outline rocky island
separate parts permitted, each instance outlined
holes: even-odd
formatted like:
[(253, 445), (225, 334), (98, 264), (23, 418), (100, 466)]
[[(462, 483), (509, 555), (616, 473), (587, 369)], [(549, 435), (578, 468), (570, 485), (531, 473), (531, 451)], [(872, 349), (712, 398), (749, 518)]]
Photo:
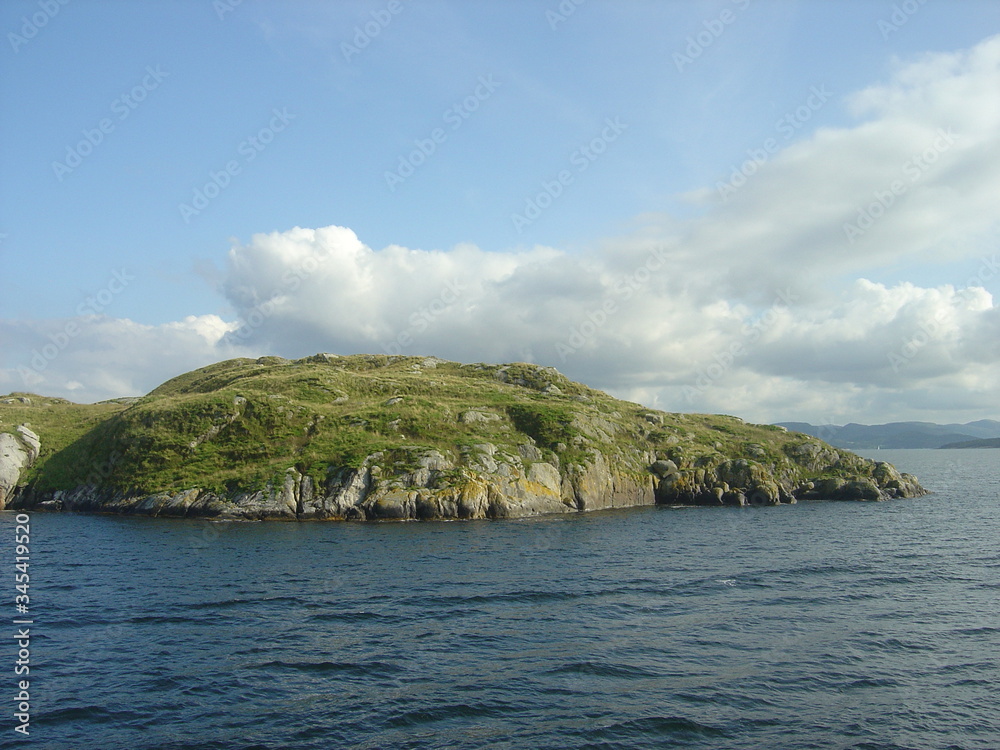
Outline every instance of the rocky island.
[(659, 504), (730, 505), (777, 505), (807, 499), (875, 501), (926, 494), (916, 479), (883, 462), (876, 462), (780, 427), (748, 424), (735, 417), (655, 411), (573, 382), (552, 368), (529, 364), (462, 364), (429, 357), (321, 354), (297, 360), (268, 357), (224, 361), (174, 378), (145, 396), (86, 405), (27, 393), (0, 398), (0, 508), (241, 519), (334, 520), (507, 518)]

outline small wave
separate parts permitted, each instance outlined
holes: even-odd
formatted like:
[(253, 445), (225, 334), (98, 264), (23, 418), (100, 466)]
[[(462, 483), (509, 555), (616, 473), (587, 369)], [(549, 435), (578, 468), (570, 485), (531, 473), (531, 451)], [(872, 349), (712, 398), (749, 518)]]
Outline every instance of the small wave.
[(284, 604), (288, 603), (297, 604), (301, 604), (302, 600), (297, 597), (289, 596), (277, 596), (275, 597), (266, 597), (246, 599), (239, 598), (220, 601), (210, 601), (190, 603), (181, 605), (182, 608), (198, 610), (205, 609), (217, 610), (218, 609), (239, 608), (249, 606), (264, 604)]
[(871, 646), (893, 652), (922, 651), (933, 651), (935, 646), (931, 644), (920, 644), (907, 642), (894, 637), (876, 640), (871, 643)]
[(269, 646), (253, 646), (253, 647), (232, 651), (233, 655), (240, 656), (268, 653), (273, 652), (273, 647)]
[(183, 679), (167, 674), (162, 675), (152, 675), (145, 686), (148, 689), (160, 692), (177, 689), (185, 689), (186, 683)]
[(322, 661), (318, 662), (290, 662), (278, 660), (274, 660), (251, 667), (257, 669), (273, 670), (277, 669), (296, 672), (317, 673), (329, 673), (350, 674), (365, 677), (387, 676), (404, 672), (404, 668), (394, 664), (382, 662), (362, 662), (358, 663)]
[(629, 679), (644, 679), (661, 677), (661, 675), (641, 668), (628, 665), (619, 665), (588, 661), (564, 665), (550, 670), (545, 673), (549, 675), (566, 674), (581, 674), (593, 676), (622, 678)]
[(150, 615), (146, 616), (139, 616), (130, 618), (127, 622), (131, 624), (180, 624), (196, 622), (201, 618), (188, 617), (171, 615)]
[(1000, 627), (992, 626), (979, 626), (981, 627), (964, 628), (958, 629), (951, 632), (952, 635), (961, 635), (965, 636), (970, 635), (983, 635), (994, 634), (1000, 632)]
[(606, 595), (618, 592), (601, 590), (596, 592), (536, 591), (513, 592), (490, 595), (446, 596), (432, 596), (418, 597), (407, 602), (412, 605), (437, 607), (444, 606), (479, 604), (510, 603), (540, 603), (564, 601)]
[(726, 737), (726, 730), (699, 722), (685, 717), (675, 716), (660, 717), (656, 716), (621, 722), (594, 730), (593, 736), (601, 739), (621, 741), (653, 737), (664, 739), (690, 739), (696, 737)]
[[(869, 577), (866, 582), (870, 585), (879, 585), (902, 586), (911, 585), (920, 581), (916, 577), (905, 575), (879, 575)], [(925, 575), (921, 577), (932, 580), (939, 579), (940, 575), (935, 574), (931, 575)]]
[(842, 688), (848, 690), (876, 687), (897, 687), (901, 684), (897, 680), (889, 678), (861, 678), (852, 681)]
[(64, 628), (78, 630), (88, 627), (100, 627), (119, 626), (123, 625), (123, 621), (118, 621), (107, 619), (103, 617), (84, 614), (82, 613), (66, 619), (55, 619), (47, 621), (46, 627), (53, 630), (58, 630)]
[(753, 571), (753, 580), (764, 582), (782, 580), (786, 577), (797, 579), (803, 577), (837, 575), (868, 576), (873, 572), (872, 565), (865, 563), (830, 563), (801, 564), (787, 567)]
[[(246, 745), (234, 746), (231, 740), (212, 740), (205, 738), (199, 736), (197, 746), (199, 750), (272, 750), (264, 745)], [(193, 746), (190, 742), (181, 740), (167, 743), (160, 743), (155, 746), (155, 750), (188, 750)], [(140, 746), (147, 750), (152, 750), (147, 746)]]
[(120, 724), (135, 720), (148, 719), (150, 715), (124, 710), (110, 710), (102, 706), (90, 705), (60, 708), (55, 710), (43, 712), (37, 716), (40, 725), (56, 725), (83, 721), (101, 724), (107, 724), (111, 723)]
[(443, 706), (415, 709), (404, 712), (387, 718), (385, 722), (386, 726), (395, 728), (410, 727), (463, 718), (505, 717), (510, 715), (511, 707), (501, 703), (482, 703), (472, 704), (460, 703)]
[(361, 611), (359, 612), (327, 612), (310, 615), (308, 619), (314, 622), (378, 623), (393, 625), (400, 624), (408, 621), (412, 618), (399, 615), (388, 615), (372, 612)]
[(996, 684), (992, 681), (987, 679), (981, 679), (967, 678), (944, 684), (943, 687), (949, 688), (954, 687), (990, 687)]
[[(180, 694), (184, 696), (191, 696), (196, 697), (203, 701), (207, 698), (215, 697), (226, 698), (231, 696), (233, 691), (232, 685), (223, 677), (219, 675), (218, 679), (214, 678), (193, 684), (180, 690)], [(208, 711), (202, 718), (209, 717), (218, 711)]]

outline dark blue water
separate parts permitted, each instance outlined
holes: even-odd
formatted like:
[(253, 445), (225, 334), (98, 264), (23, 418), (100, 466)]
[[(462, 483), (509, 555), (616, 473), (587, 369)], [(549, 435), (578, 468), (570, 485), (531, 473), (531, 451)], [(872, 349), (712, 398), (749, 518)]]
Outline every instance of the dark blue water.
[[(31, 735), (27, 740), (14, 732), (15, 648), (9, 641), (0, 658), (0, 746), (86, 750), (176, 748), (731, 748), (1000, 749), (1000, 451), (883, 451), (879, 455), (918, 475), (937, 495), (878, 504), (809, 503), (775, 508), (651, 509), (518, 521), (390, 524), (214, 524), (198, 521), (36, 514), (32, 515)], [(0, 514), (4, 570), (13, 601), (13, 514)]]

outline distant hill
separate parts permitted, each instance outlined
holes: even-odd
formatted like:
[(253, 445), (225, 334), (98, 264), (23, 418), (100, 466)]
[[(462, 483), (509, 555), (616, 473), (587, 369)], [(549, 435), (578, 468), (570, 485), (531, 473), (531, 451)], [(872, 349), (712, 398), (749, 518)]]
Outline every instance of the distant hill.
[(957, 449), (980, 448), (1000, 448), (1000, 438), (989, 438), (952, 443), (941, 446), (944, 449)]
[(851, 423), (843, 426), (829, 425), (815, 425), (799, 422), (784, 422), (777, 425), (792, 431), (800, 432), (823, 440), (837, 447), (849, 449), (902, 448), (939, 448), (972, 441), (1000, 439), (1000, 420), (980, 420), (964, 424), (949, 424), (943, 425), (926, 422), (900, 422), (877, 425), (866, 425)]

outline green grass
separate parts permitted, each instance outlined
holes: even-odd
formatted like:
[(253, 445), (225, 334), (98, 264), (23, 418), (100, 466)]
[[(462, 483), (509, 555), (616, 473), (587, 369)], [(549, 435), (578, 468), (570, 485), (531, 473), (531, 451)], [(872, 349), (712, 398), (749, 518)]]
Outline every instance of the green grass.
[[(31, 395), (32, 404), (0, 404), (0, 430), (9, 431), (26, 422), (42, 437), (42, 455), (25, 479), (39, 490), (69, 489), (84, 483), (101, 484), (127, 491), (177, 491), (194, 487), (225, 493), (261, 489), (293, 467), (322, 485), (332, 468), (360, 466), (367, 456), (380, 451), (402, 458), (412, 446), (435, 449), (456, 458), (477, 443), (492, 443), (514, 456), (522, 443), (534, 443), (544, 454), (557, 456), (561, 466), (587, 463), (593, 450), (599, 450), (623, 472), (645, 473), (648, 455), (673, 459), (684, 471), (731, 458), (747, 458), (783, 476), (797, 477), (804, 473), (794, 456), (796, 446), (819, 441), (768, 426), (751, 425), (727, 416), (657, 412), (572, 382), (554, 370), (529, 364), (473, 365), (437, 361), (434, 367), (418, 357), (318, 355), (293, 362), (274, 357), (229, 360), (176, 377), (135, 402), (83, 405)], [(459, 417), (470, 409), (500, 415), (497, 421), (464, 423)], [(833, 474), (858, 468), (861, 460), (841, 451), (842, 466), (829, 469)]]

